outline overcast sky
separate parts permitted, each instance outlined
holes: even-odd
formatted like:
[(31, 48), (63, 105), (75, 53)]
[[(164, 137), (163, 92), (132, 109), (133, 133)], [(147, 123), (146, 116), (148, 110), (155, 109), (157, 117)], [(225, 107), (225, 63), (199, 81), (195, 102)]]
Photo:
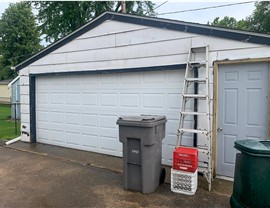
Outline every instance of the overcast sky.
[[(251, 15), (254, 8), (254, 3), (250, 3), (248, 4), (244, 4), (226, 7), (197, 11), (189, 12), (174, 14), (167, 15), (163, 15), (157, 16), (163, 18), (174, 19), (191, 22), (202, 23), (207, 23), (208, 21), (212, 22), (215, 17), (219, 17), (230, 16), (235, 17), (237, 20), (245, 18), (247, 16)], [(228, 4), (240, 2), (240, 1), (229, 2), (221, 1), (201, 1), (197, 0), (197, 1), (182, 2), (173, 0), (175, 1), (169, 1), (157, 9), (156, 12), (159, 13), (171, 12), (184, 10), (191, 9), (213, 6)], [(0, 14), (2, 14), (9, 4), (9, 2), (4, 2), (0, 0)], [(154, 1), (157, 7), (165, 1), (156, 0), (158, 1)]]
[[(253, 3), (247, 3), (249, 4), (244, 4), (231, 6), (212, 9), (209, 9), (198, 11), (187, 12), (175, 14), (162, 15), (157, 16), (163, 18), (174, 19), (191, 22), (202, 23), (206, 24), (208, 21), (211, 22), (213, 21), (215, 17), (219, 17), (224, 18), (222, 17), (229, 16), (234, 17), (238, 20), (243, 19), (248, 16), (252, 14), (252, 13), (255, 8)], [(186, 10), (193, 9), (208, 7), (235, 3), (239, 3), (241, 1), (227, 2), (222, 1), (218, 2), (212, 1), (213, 2), (208, 1), (208, 2), (204, 1), (184, 2), (177, 2), (169, 1), (157, 9), (156, 12), (161, 13)], [(166, 1), (161, 2), (155, 2), (157, 6), (161, 4)]]

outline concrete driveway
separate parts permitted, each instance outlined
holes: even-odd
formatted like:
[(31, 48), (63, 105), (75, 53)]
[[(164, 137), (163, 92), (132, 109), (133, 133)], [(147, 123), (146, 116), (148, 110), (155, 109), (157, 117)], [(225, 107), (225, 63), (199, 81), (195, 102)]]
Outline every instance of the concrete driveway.
[(123, 176), (121, 172), (114, 171), (68, 160), (44, 154), (36, 154), (33, 152), (18, 150), (0, 146), (0, 207), (229, 207), (229, 197), (227, 196), (207, 191), (199, 188), (194, 196), (187, 196), (170, 192), (170, 185), (166, 183), (161, 185), (155, 193), (144, 195), (138, 192), (129, 191), (122, 189), (122, 180)]

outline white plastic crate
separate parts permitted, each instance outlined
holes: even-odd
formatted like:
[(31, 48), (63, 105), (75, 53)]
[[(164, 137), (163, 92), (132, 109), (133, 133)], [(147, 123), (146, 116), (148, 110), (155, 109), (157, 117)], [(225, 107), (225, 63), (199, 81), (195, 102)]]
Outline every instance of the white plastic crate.
[(184, 194), (189, 195), (194, 195), (197, 189), (197, 185), (198, 177), (197, 170), (193, 173), (177, 170), (171, 169), (171, 190), (172, 192)]

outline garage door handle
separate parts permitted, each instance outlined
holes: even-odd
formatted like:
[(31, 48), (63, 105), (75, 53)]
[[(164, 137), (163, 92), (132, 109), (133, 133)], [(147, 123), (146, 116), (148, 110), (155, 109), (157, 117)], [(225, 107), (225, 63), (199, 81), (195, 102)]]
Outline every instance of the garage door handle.
[(218, 127), (217, 131), (220, 132), (224, 129), (222, 127)]

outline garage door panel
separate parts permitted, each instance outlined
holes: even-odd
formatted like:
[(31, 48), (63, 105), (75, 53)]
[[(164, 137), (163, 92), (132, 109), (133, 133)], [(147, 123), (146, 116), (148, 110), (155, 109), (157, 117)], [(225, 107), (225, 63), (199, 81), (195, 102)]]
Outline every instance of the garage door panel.
[(175, 135), (174, 141), (176, 139), (176, 135), (179, 124), (178, 120), (167, 119), (166, 131), (167, 135)]
[(70, 131), (66, 131), (66, 135), (65, 133), (66, 139), (66, 144), (72, 145), (76, 145), (79, 146), (81, 142), (80, 141), (80, 131), (72, 131), (74, 132)]
[(165, 145), (165, 143), (162, 147), (162, 163), (165, 164), (172, 163), (172, 153), (175, 149), (175, 144), (173, 145)]
[(40, 91), (38, 92), (48, 93), (46, 92), (51, 91), (51, 87), (50, 82), (47, 82), (47, 79), (46, 82), (47, 83), (41, 83), (44, 82), (45, 82), (45, 81), (42, 80), (41, 82), (40, 81), (38, 86), (36, 86), (36, 90)]
[(168, 132), (166, 134), (166, 138), (163, 139), (163, 141), (164, 145), (172, 146), (176, 147), (175, 146), (177, 135), (176, 133), (173, 134)]
[(65, 143), (65, 132), (62, 130), (51, 129), (51, 141), (55, 143)]
[(81, 121), (82, 127), (95, 127), (95, 129), (98, 125), (98, 114), (88, 113), (83, 113), (81, 119), (82, 119)]
[(43, 128), (50, 129), (50, 125), (52, 125), (48, 122), (39, 121), (37, 118), (37, 122), (36, 127), (38, 128), (39, 127)]
[[(116, 130), (104, 130), (101, 132), (99, 132), (99, 136), (110, 137), (114, 138), (112, 137), (118, 138), (118, 133), (118, 129), (114, 129)], [(119, 141), (117, 138), (117, 144)]]
[[(63, 131), (64, 133), (67, 128), (68, 127), (64, 124), (49, 124), (51, 125), (47, 125), (46, 128), (52, 130), (59, 131)], [(45, 128), (44, 124), (43, 126), (42, 124), (41, 128)], [(39, 125), (36, 126), (39, 128)]]
[(63, 124), (64, 122), (64, 112), (52, 111), (50, 115), (51, 115), (51, 123), (54, 124)]
[(83, 92), (81, 93), (82, 105), (91, 106), (97, 106), (98, 104), (98, 94), (93, 92), (94, 93), (85, 92)]
[(163, 109), (155, 109), (155, 110), (148, 108), (147, 109), (143, 108), (145, 109), (141, 110), (136, 114), (135, 115), (141, 114), (148, 115), (167, 115), (165, 114), (164, 113), (165, 110)]
[(100, 80), (99, 78), (101, 84), (105, 86), (106, 85), (108, 85), (117, 84), (118, 76), (115, 76), (115, 74), (102, 74), (104, 75), (100, 76)]
[(49, 141), (50, 139), (50, 133), (49, 128), (45, 128), (39, 127), (38, 130), (39, 128), (38, 137), (39, 139), (45, 141)]
[(90, 134), (94, 134), (98, 135), (100, 130), (98, 127), (98, 126), (94, 127), (81, 127), (80, 129), (81, 133)]
[(130, 74), (122, 73), (124, 74), (120, 74), (120, 85), (127, 85), (134, 84), (138, 85), (140, 82), (140, 73), (134, 73)]
[(152, 83), (150, 84), (155, 83), (164, 83), (165, 81), (165, 71), (156, 71), (154, 72), (147, 72), (143, 73), (143, 81), (145, 84)]
[(140, 94), (138, 93), (121, 93), (120, 96), (120, 107), (123, 108), (138, 109), (140, 106)]
[(174, 92), (176, 93), (168, 93), (167, 96), (167, 106), (168, 110), (172, 110), (179, 111), (180, 105), (180, 100), (179, 98), (181, 94), (178, 92)]
[(83, 146), (87, 148), (93, 149), (97, 150), (99, 145), (98, 142), (98, 135), (96, 134), (91, 134), (83, 133), (81, 134), (81, 138), (82, 146)]
[(112, 154), (117, 156), (121, 156), (121, 152), (119, 151), (121, 147), (121, 143), (119, 141), (117, 137), (107, 136), (100, 136), (100, 150), (103, 152), (107, 154)]
[(80, 93), (79, 92), (75, 93), (75, 92), (73, 93), (66, 93), (65, 96), (65, 104), (69, 106), (78, 105), (80, 105), (80, 99), (81, 101), (80, 97)]
[(64, 103), (64, 95), (65, 94), (61, 93), (54, 92), (50, 94), (50, 104), (52, 104), (57, 106), (58, 105), (63, 105)]
[(164, 105), (165, 99), (164, 100), (165, 95), (160, 93), (143, 93), (143, 108), (158, 109), (164, 109)]
[(116, 92), (112, 93), (100, 93), (100, 104), (101, 108), (102, 106), (107, 107), (117, 107), (118, 103), (118, 97)]
[[(98, 86), (97, 85), (99, 81), (99, 79), (97, 77), (98, 75), (94, 76), (81, 76), (81, 84), (86, 87), (88, 88), (88, 84), (90, 87)], [(82, 88), (84, 88), (83, 86)]]
[(37, 113), (37, 121), (44, 122), (49, 122), (49, 118), (50, 116), (48, 111), (44, 110), (38, 110)]
[[(37, 98), (37, 141), (39, 142), (91, 151), (118, 156), (122, 156), (122, 145), (119, 141), (118, 134), (118, 127), (116, 123), (118, 116), (147, 114), (158, 115), (165, 115), (168, 119), (165, 139), (163, 141), (163, 163), (171, 166), (172, 154), (176, 139), (176, 132), (178, 124), (181, 93), (181, 89), (183, 80), (183, 71), (173, 71), (162, 71), (131, 73), (84, 75), (66, 75), (59, 79), (53, 76), (47, 77), (38, 77), (36, 82), (37, 86), (36, 90)], [(53, 81), (54, 84), (50, 86)]]
[(117, 128), (116, 122), (117, 118), (117, 115), (116, 115), (100, 114), (99, 119), (100, 119), (99, 122), (99, 126), (104, 129), (113, 129), (113, 130)]
[(49, 97), (48, 93), (44, 92), (39, 92), (39, 94), (37, 94), (36, 98), (36, 102), (39, 104), (48, 104), (49, 102)]
[(78, 113), (74, 112), (68, 112), (70, 113), (66, 113), (65, 116), (65, 121), (67, 126), (79, 126), (80, 124), (80, 116), (82, 116)]
[(166, 79), (168, 83), (172, 83), (177, 87), (182, 88), (183, 84), (183, 79), (185, 75), (185, 70), (177, 70), (179, 71), (175, 71), (175, 73), (166, 73)]

